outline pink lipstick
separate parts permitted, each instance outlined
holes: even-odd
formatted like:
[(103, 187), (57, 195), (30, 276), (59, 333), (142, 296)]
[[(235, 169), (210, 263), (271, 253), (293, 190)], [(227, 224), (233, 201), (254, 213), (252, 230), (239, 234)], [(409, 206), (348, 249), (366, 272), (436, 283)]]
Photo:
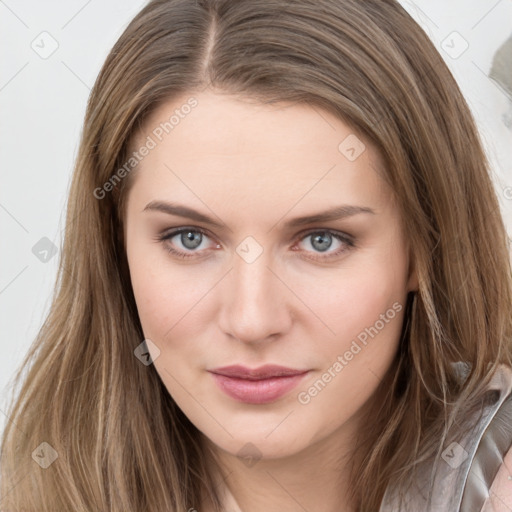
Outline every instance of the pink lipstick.
[(253, 369), (239, 365), (232, 365), (208, 370), (213, 376), (216, 383), (222, 391), (232, 398), (241, 402), (255, 404), (263, 404), (275, 401), (284, 395), (296, 386), (310, 370), (299, 370), (276, 365), (266, 365)]

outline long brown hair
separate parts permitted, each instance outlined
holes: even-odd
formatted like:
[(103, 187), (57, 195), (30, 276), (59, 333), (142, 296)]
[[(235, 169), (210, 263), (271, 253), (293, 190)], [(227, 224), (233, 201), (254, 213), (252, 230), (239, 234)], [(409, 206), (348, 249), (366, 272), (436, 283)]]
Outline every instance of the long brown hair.
[[(241, 95), (263, 102), (302, 102), (334, 113), (377, 146), (386, 164), (386, 178), (396, 195), (419, 280), (419, 291), (409, 299), (399, 353), (388, 375), (386, 397), (358, 441), (358, 459), (353, 465), (352, 498), (361, 512), (376, 512), (388, 484), (407, 486), (417, 462), (438, 453), (457, 415), (479, 405), (484, 387), (499, 363), (512, 364), (512, 285), (506, 233), (474, 120), (448, 68), (425, 33), (395, 0), (153, 0), (135, 17), (112, 49), (91, 92), (68, 203), (65, 235), (51, 309), (15, 380), (20, 387), (13, 396), (2, 444), (0, 506), (5, 510), (56, 511), (189, 510), (203, 493), (220, 506), (199, 440), (199, 432), (177, 407), (152, 366), (142, 365), (133, 352), (144, 338), (131, 288), (123, 238), (124, 201), (134, 173), (115, 181), (116, 172), (129, 160), (132, 141), (146, 117), (165, 100), (211, 87), (223, 93)], [(464, 385), (459, 385), (452, 362), (466, 361), (471, 370)], [(45, 468), (35, 462), (38, 448), (44, 460), (58, 459)], [(111, 182), (113, 192), (93, 193)]]

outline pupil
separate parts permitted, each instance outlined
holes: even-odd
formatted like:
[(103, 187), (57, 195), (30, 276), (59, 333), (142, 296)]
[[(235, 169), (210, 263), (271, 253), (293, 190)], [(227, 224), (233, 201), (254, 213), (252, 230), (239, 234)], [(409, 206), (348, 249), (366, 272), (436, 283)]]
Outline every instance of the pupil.
[[(332, 236), (326, 233), (322, 233), (324, 234), (318, 235), (313, 237), (313, 246), (318, 250), (323, 251), (327, 250), (330, 246), (332, 242)], [(317, 240), (319, 243), (319, 245), (316, 245)]]
[(183, 232), (181, 235), (181, 241), (185, 247), (190, 248), (188, 249), (193, 249), (199, 246), (201, 242), (202, 237), (201, 233), (189, 231), (190, 232)]

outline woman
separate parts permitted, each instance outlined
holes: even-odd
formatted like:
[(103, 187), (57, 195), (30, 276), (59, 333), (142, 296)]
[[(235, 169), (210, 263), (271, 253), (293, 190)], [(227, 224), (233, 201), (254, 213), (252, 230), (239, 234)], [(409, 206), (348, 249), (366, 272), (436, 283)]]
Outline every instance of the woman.
[(58, 285), (50, 313), (24, 364), (32, 365), (13, 404), (2, 447), (2, 507), (8, 510), (170, 510), (207, 511), (312, 510), (354, 512), (510, 508), (512, 345), (512, 287), (506, 235), (476, 127), (457, 85), (427, 36), (397, 3), (391, 0), (295, 1), (151, 1), (130, 24), (109, 55), (90, 97), (71, 191)]

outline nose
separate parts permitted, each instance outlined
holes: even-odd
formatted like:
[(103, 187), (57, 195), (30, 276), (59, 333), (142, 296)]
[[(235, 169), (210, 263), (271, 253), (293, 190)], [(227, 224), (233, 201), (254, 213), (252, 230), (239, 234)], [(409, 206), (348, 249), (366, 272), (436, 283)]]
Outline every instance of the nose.
[(253, 344), (273, 340), (290, 330), (292, 320), (290, 299), (293, 294), (285, 285), (286, 280), (274, 267), (265, 251), (254, 261), (249, 263), (237, 254), (233, 254), (233, 268), (226, 277), (219, 292), (221, 299), (221, 303), (219, 323), (223, 332), (243, 342)]

